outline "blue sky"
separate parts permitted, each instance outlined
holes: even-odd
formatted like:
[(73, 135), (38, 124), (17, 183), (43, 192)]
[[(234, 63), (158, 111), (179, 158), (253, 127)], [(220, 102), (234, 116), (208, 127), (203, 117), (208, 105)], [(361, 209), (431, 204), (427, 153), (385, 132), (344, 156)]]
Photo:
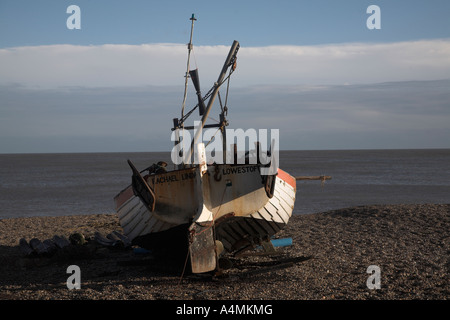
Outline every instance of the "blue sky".
[[(215, 80), (232, 41), (240, 40), (241, 48), (238, 57), (238, 68), (232, 81), (231, 101), (237, 106), (229, 111), (233, 127), (280, 128), (281, 149), (425, 148), (434, 147), (449, 148), (450, 124), (450, 21), (450, 1), (351, 0), (285, 1), (103, 1), (62, 0), (40, 1), (0, 0), (0, 144), (0, 153), (22, 152), (147, 151), (171, 150), (170, 131), (171, 119), (179, 114), (190, 27), (189, 17), (195, 12), (197, 19), (194, 30), (194, 67), (198, 66), (203, 92), (207, 91)], [(70, 30), (66, 27), (67, 7), (74, 4), (81, 8), (81, 30)], [(381, 10), (381, 30), (369, 30), (365, 22), (371, 14), (365, 13), (369, 5), (378, 5)], [(195, 93), (189, 91), (190, 102), (195, 102)]]
[[(34, 1), (12, 0), (1, 0), (0, 5), (0, 47), (33, 46), (39, 45), (60, 44), (92, 45), (105, 44), (180, 43), (187, 42), (189, 28), (188, 19), (193, 12), (199, 20), (195, 35), (196, 44), (201, 45), (229, 44), (236, 37), (244, 46), (287, 45), (307, 45), (350, 42), (387, 42), (416, 40), (433, 38), (446, 38), (450, 36), (450, 26), (448, 19), (450, 12), (450, 2), (445, 0), (388, 0), (348, 0), (334, 1), (326, 0), (304, 1), (266, 0), (230, 1), (226, 4), (222, 1), (154, 1), (134, 0), (130, 1), (102, 0), (91, 1), (81, 0), (44, 0)], [(68, 16), (65, 9), (73, 3), (81, 8), (82, 30), (67, 30), (65, 22)], [(382, 12), (382, 29), (374, 31), (367, 29), (365, 22), (369, 16), (366, 12), (367, 7), (373, 4), (378, 5)]]

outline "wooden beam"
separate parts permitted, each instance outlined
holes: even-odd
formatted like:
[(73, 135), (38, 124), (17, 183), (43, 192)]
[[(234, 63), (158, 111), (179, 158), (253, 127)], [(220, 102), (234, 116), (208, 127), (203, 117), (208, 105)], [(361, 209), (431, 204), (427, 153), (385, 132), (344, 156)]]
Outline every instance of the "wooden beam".
[(298, 180), (323, 180), (321, 181), (330, 180), (333, 178), (331, 176), (327, 176), (324, 175), (320, 176), (299, 176), (295, 177), (297, 181)]

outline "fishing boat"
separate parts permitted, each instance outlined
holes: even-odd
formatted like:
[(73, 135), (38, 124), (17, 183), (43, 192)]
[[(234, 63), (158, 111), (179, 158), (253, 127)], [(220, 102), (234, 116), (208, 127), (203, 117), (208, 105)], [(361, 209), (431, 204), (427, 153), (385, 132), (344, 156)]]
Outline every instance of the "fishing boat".
[[(132, 171), (131, 184), (114, 197), (116, 210), (125, 235), (136, 245), (160, 253), (181, 255), (185, 251), (192, 273), (202, 273), (217, 270), (218, 260), (223, 253), (238, 253), (261, 244), (268, 245), (271, 237), (286, 226), (293, 212), (296, 194), (296, 178), (277, 167), (276, 147), (273, 139), (268, 150), (262, 150), (259, 142), (255, 144), (255, 149), (242, 154), (233, 143), (227, 150), (227, 102), (230, 78), (236, 68), (237, 55), (240, 46), (238, 41), (233, 42), (217, 80), (206, 95), (201, 94), (198, 69), (190, 70), (189, 60), (192, 49), (192, 35), (195, 18), (192, 14), (185, 87), (181, 117), (173, 120), (173, 132), (175, 140), (173, 155), (182, 159), (171, 170), (167, 163), (159, 162), (139, 171), (130, 159), (128, 163)], [(204, 142), (200, 141), (201, 131), (206, 128), (215, 128), (221, 133), (222, 147), (222, 161), (208, 159)], [(184, 112), (189, 77), (193, 82), (199, 103), (189, 112)], [(219, 123), (206, 124), (216, 98), (219, 97), (220, 106)], [(190, 148), (183, 149), (180, 147), (186, 136), (182, 140), (180, 132), (194, 130), (194, 136), (190, 142)], [(184, 125), (186, 120), (197, 109), (201, 118), (197, 127)], [(227, 82), (225, 104), (221, 103), (220, 88)]]

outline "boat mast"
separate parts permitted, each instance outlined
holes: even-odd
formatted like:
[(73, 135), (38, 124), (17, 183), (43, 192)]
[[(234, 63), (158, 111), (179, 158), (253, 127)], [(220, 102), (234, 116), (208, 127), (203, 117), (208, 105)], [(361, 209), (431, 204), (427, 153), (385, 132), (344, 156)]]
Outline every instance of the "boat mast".
[(195, 143), (197, 142), (201, 135), (210, 111), (218, 92), (221, 85), (229, 67), (233, 65), (236, 59), (237, 52), (240, 46), (238, 41), (235, 40), (232, 45), (229, 52), (222, 69), (217, 81), (214, 84), (214, 89), (209, 100), (207, 107), (203, 115), (202, 114), (201, 127), (196, 132), (194, 138), (192, 139), (191, 146), (188, 154), (187, 152), (183, 162), (186, 163), (190, 160), (193, 154)]
[[(190, 40), (188, 44), (188, 51), (187, 68), (185, 76), (185, 87), (180, 122), (178, 118), (174, 118), (173, 121), (174, 126), (172, 130), (175, 130), (175, 146), (180, 143), (182, 144), (179, 156), (181, 156), (183, 160), (177, 167), (180, 169), (191, 163), (192, 156), (194, 150), (195, 144), (199, 139), (212, 106), (221, 86), (223, 82), (227, 71), (230, 66), (233, 66), (232, 69), (234, 71), (237, 52), (240, 46), (238, 41), (234, 41), (231, 47), (226, 60), (217, 81), (204, 98), (201, 97), (200, 87), (197, 69), (190, 71), (190, 55), (193, 48), (192, 42), (194, 21), (197, 20), (193, 13), (191, 19), (191, 27)], [(185, 139), (181, 141), (178, 129), (198, 129), (198, 128), (188, 126), (184, 126), (185, 117), (184, 112), (187, 95), (188, 78), (191, 77), (194, 83), (196, 89), (199, 102), (197, 106), (199, 107), (199, 112), (202, 117), (201, 122), (201, 127), (196, 132), (188, 152), (183, 152), (187, 149), (184, 147)], [(226, 123), (225, 115), (226, 113), (226, 107), (220, 115), (220, 124), (216, 125), (206, 125), (206, 127), (220, 127), (222, 132), (224, 151), (226, 148), (226, 140), (223, 127)], [(203, 104), (206, 97), (209, 97), (209, 102), (207, 107)], [(187, 115), (189, 116), (193, 110), (191, 110)], [(228, 88), (227, 90), (227, 97), (228, 95)]]
[[(189, 76), (190, 62), (190, 58), (191, 52), (193, 48), (192, 40), (193, 36), (194, 21), (198, 20), (195, 17), (194, 13), (193, 13), (190, 19), (191, 21), (191, 25), (190, 40), (188, 44), (188, 48), (187, 69), (185, 75), (185, 84), (184, 95), (182, 104), (181, 117), (180, 119), (184, 119), (184, 111), (186, 102), (187, 94), (188, 80)], [(184, 138), (182, 143), (180, 140), (179, 132), (176, 129), (180, 127), (179, 122), (177, 118), (173, 118), (174, 124), (174, 128), (176, 137), (175, 140), (175, 146), (179, 143), (183, 144), (182, 150), (184, 150)], [(182, 164), (179, 164), (178, 169), (182, 169), (184, 167), (184, 163), (180, 163)], [(184, 129), (184, 121), (181, 121), (181, 129)], [(181, 153), (184, 151), (180, 151)]]
[[(185, 76), (185, 85), (184, 96), (182, 105), (181, 118), (182, 120), (184, 117), (184, 112), (187, 95), (187, 90), (189, 74), (190, 64), (190, 56), (193, 46), (192, 42), (193, 34), (194, 23), (197, 19), (195, 17), (193, 13), (191, 19), (190, 17), (191, 23), (191, 24), (190, 40), (188, 44), (188, 51), (187, 68)], [(182, 123), (182, 128), (184, 127), (184, 123)]]

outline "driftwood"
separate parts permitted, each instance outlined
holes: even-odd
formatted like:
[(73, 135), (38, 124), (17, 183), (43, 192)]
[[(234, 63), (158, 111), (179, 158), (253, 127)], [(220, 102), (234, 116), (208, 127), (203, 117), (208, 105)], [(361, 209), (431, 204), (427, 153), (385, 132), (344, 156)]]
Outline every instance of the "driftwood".
[(35, 238), (34, 238), (30, 240), (29, 244), (32, 249), (38, 254), (45, 254), (49, 251), (47, 251), (47, 246), (40, 241), (39, 239)]
[(55, 236), (51, 239), (47, 239), (41, 242), (38, 238), (33, 238), (29, 242), (24, 238), (19, 239), (19, 246), (21, 250), (25, 256), (40, 255), (47, 255), (45, 256), (51, 255), (59, 249), (61, 249), (71, 244), (67, 240), (67, 239)]
[(50, 239), (47, 239), (42, 242), (42, 243), (46, 248), (46, 253), (51, 255), (52, 254), (58, 249), (55, 243)]
[(95, 232), (94, 238), (96, 242), (104, 246), (112, 247), (119, 246), (122, 242), (119, 240), (110, 239), (114, 237), (112, 236), (108, 237), (104, 237), (103, 235), (98, 232)]
[(61, 255), (76, 254), (86, 252), (91, 252), (98, 245), (106, 247), (123, 248), (129, 248), (131, 245), (131, 241), (125, 236), (116, 231), (114, 231), (105, 237), (98, 232), (96, 232), (93, 239), (89, 240), (84, 238), (83, 234), (77, 233), (73, 234), (69, 237), (70, 241), (63, 236), (54, 235), (51, 239), (47, 239), (42, 241), (37, 238), (33, 238), (29, 242), (24, 238), (19, 239), (19, 246), (21, 251), (25, 257), (50, 257), (54, 255)]
[(117, 236), (117, 235), (113, 233), (109, 233), (106, 237), (108, 239), (115, 241), (115, 243), (119, 243), (123, 241)]
[(129, 238), (122, 234), (116, 231), (111, 232), (120, 239), (123, 243), (125, 247), (130, 247), (132, 244)]
[(70, 245), (70, 243), (66, 238), (62, 236), (62, 237), (55, 235), (52, 239), (52, 240), (58, 248), (62, 249)]
[(19, 245), (21, 250), (24, 254), (25, 256), (29, 256), (33, 254), (34, 250), (32, 249), (28, 243), (25, 238), (21, 238), (19, 241)]

